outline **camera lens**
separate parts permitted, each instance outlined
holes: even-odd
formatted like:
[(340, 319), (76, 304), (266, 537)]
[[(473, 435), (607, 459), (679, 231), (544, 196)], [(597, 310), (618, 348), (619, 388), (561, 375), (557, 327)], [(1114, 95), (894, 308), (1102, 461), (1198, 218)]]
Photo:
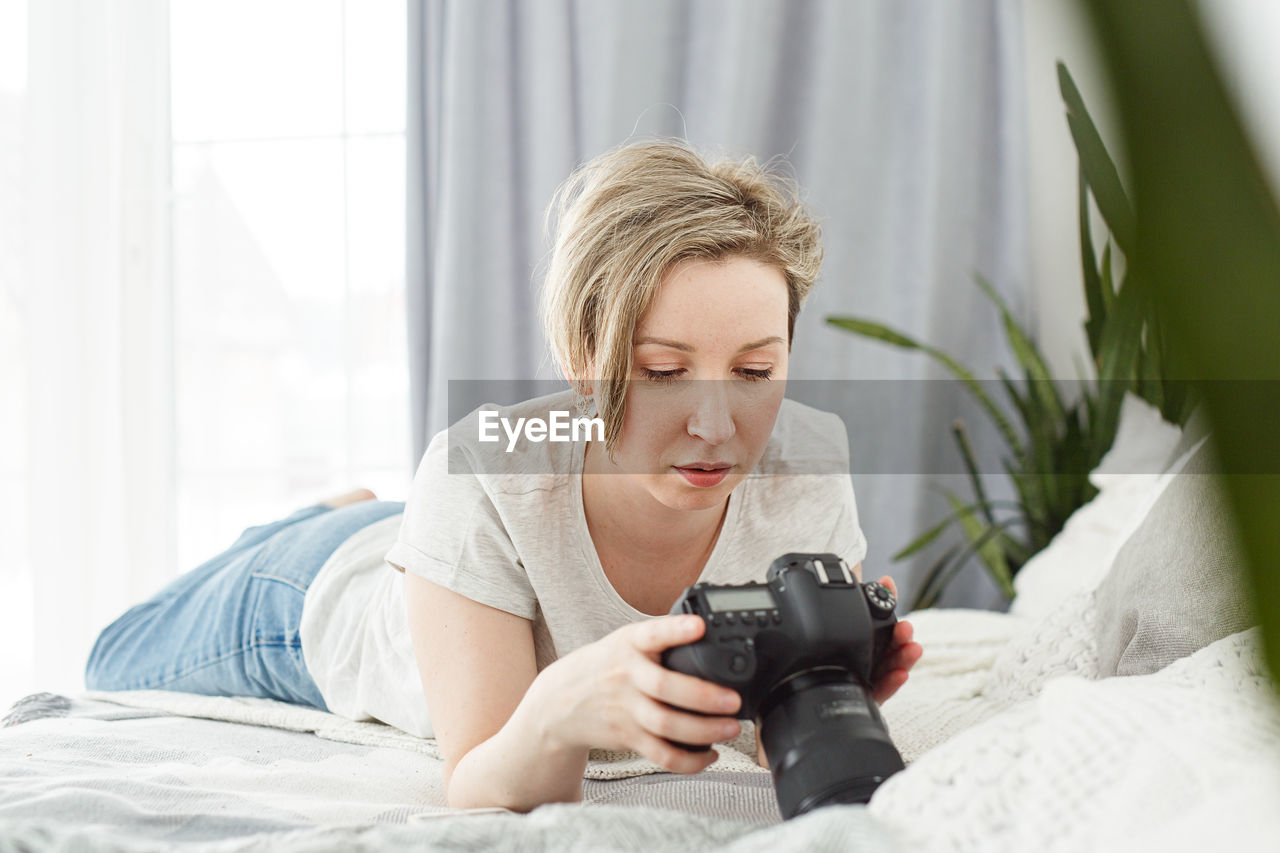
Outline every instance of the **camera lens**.
[(786, 820), (824, 805), (868, 802), (877, 787), (892, 774), (904, 768), (901, 756), (893, 745), (869, 690), (849, 671), (838, 667), (821, 667), (805, 671), (779, 684), (761, 706), (762, 741), (772, 770), (780, 811)]

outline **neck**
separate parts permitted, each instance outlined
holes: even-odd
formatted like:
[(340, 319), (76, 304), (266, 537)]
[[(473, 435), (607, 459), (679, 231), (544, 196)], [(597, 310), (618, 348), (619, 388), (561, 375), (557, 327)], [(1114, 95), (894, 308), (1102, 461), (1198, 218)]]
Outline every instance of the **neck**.
[(642, 561), (651, 565), (689, 565), (692, 561), (700, 570), (713, 550), (727, 511), (728, 499), (713, 507), (699, 510), (676, 510), (661, 504), (638, 484), (635, 476), (619, 472), (598, 442), (589, 442), (584, 459), (582, 483), (583, 504), (589, 531), (603, 563), (612, 562), (611, 555), (625, 555), (626, 562)]

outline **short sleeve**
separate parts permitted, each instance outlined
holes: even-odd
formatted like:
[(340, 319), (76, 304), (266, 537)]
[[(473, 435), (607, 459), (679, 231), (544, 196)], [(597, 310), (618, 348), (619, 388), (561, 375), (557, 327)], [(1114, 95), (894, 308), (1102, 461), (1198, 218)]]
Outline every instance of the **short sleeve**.
[(836, 454), (840, 460), (836, 475), (837, 479), (836, 520), (825, 550), (844, 559), (851, 568), (863, 561), (867, 552), (867, 543), (860, 525), (852, 481), (850, 474), (847, 430), (843, 421), (838, 415), (827, 413), (826, 431)]
[(836, 523), (829, 538), (825, 551), (842, 557), (851, 568), (864, 560), (867, 552), (867, 543), (859, 523), (856, 503), (851, 478), (847, 475), (842, 475), (838, 491), (839, 497)]
[(385, 560), (396, 569), (413, 573), (475, 601), (530, 620), (536, 615), (537, 598), (496, 506), (466, 458), (465, 450), (457, 445), (451, 450), (447, 431), (442, 431), (431, 440), (415, 476), (398, 537)]

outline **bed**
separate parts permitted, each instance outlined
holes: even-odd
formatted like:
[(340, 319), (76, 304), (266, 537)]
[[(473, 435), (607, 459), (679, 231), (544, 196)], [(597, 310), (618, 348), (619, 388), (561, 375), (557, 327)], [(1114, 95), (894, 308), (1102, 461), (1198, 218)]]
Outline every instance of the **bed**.
[[(1195, 479), (1175, 470), (1136, 475), (1135, 454), (1165, 455), (1185, 439), (1127, 406), (1114, 454), (1093, 474), (1102, 491), (1019, 576), (1019, 596), (1008, 613), (940, 609), (911, 615), (926, 654), (907, 684), (882, 710), (908, 767), (881, 786), (869, 805), (827, 807), (791, 821), (780, 821), (768, 772), (754, 765), (752, 731), (719, 746), (716, 765), (696, 777), (670, 774), (632, 754), (592, 753), (581, 804), (546, 805), (524, 816), (496, 809), (461, 811), (446, 809), (436, 745), (391, 728), (277, 702), (149, 691), (30, 695), (9, 708), (0, 724), (0, 850), (381, 850), (415, 846), (426, 849), (823, 851), (1275, 849), (1280, 832), (1280, 709), (1261, 659), (1259, 630), (1229, 605), (1220, 574), (1197, 587), (1210, 540), (1187, 544), (1187, 531), (1203, 531), (1209, 519), (1178, 483)], [(1130, 633), (1117, 646), (1115, 625)]]

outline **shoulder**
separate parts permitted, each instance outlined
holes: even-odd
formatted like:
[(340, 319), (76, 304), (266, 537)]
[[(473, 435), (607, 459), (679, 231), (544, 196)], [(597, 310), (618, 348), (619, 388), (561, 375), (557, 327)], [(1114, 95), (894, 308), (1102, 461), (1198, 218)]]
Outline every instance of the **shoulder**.
[(785, 398), (781, 406), (765, 451), (756, 467), (756, 473), (763, 475), (798, 474), (849, 474), (849, 448), (847, 432), (844, 422), (838, 415), (811, 407)]
[(574, 465), (575, 444), (572, 421), (577, 415), (573, 412), (571, 391), (566, 390), (508, 405), (485, 403), (433, 437), (423, 461), (427, 467), (429, 456), (436, 471), (468, 480), (468, 487), (493, 494), (521, 494), (565, 487)]
[(742, 486), (733, 563), (740, 565), (745, 573), (729, 574), (737, 580), (761, 579), (768, 563), (760, 564), (760, 555), (771, 555), (769, 559), (788, 552), (835, 552), (854, 565), (865, 556), (866, 544), (860, 528), (849, 468), (849, 450), (846, 426), (837, 415), (791, 401), (784, 401), (764, 456)]
[(837, 415), (786, 399), (781, 408), (765, 452), (756, 467), (747, 478), (741, 497), (745, 516), (759, 525), (779, 531), (800, 530), (811, 532), (820, 527), (824, 535), (837, 520), (848, 515), (853, 501), (847, 432), (843, 420)]
[(573, 462), (573, 444), (518, 441), (511, 443), (504, 434), (499, 441), (481, 441), (480, 425), (486, 411), (514, 426), (521, 418), (544, 417), (558, 406), (569, 407), (571, 400), (568, 392), (507, 405), (483, 404), (432, 438), (419, 464), (407, 502), (401, 539), (416, 538), (424, 542), (450, 540), (457, 545), (469, 537), (486, 536), (499, 537), (513, 517), (522, 517), (550, 491), (568, 488)]

